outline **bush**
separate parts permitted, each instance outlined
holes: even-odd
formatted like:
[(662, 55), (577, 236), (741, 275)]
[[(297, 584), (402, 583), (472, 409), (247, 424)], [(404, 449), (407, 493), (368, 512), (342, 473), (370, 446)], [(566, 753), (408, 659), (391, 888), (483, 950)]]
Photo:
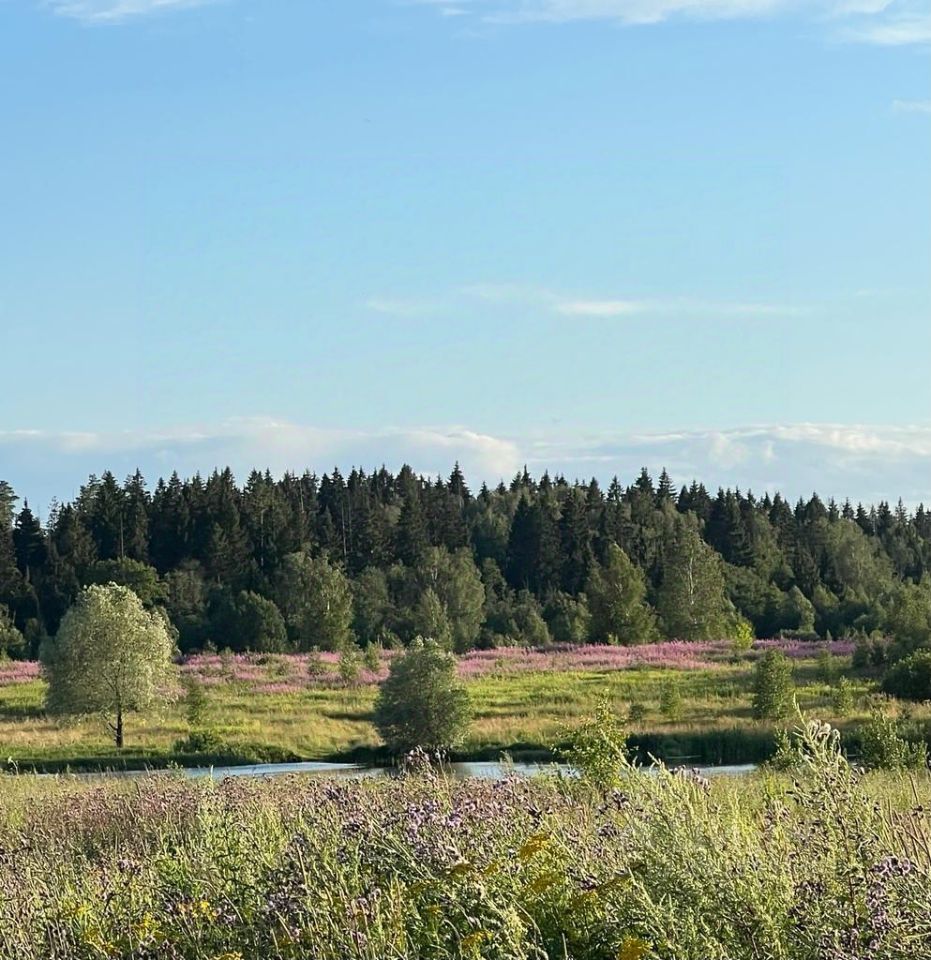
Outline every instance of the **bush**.
[(190, 732), (187, 737), (176, 741), (173, 746), (173, 752), (180, 754), (216, 754), (225, 748), (224, 740), (214, 730), (198, 730)]
[(359, 679), (362, 667), (362, 661), (358, 647), (353, 642), (348, 642), (341, 648), (337, 668), (338, 673), (342, 681), (347, 684), (355, 684)]
[(319, 647), (314, 645), (310, 650), (308, 654), (306, 666), (307, 672), (310, 677), (318, 678), (324, 675), (328, 672)]
[(791, 664), (785, 655), (779, 651), (770, 648), (755, 665), (753, 683), (753, 714), (758, 719), (783, 719), (792, 712), (794, 704), (794, 687)]
[(633, 725), (642, 723), (647, 717), (648, 711), (645, 705), (639, 702), (632, 702), (629, 707), (627, 720), (629, 724)]
[(931, 650), (923, 650), (914, 653), (895, 664), (888, 670), (881, 684), (884, 692), (897, 698), (919, 702), (931, 700)]
[(601, 700), (595, 714), (567, 733), (568, 744), (560, 752), (564, 760), (585, 779), (604, 789), (609, 789), (617, 786), (624, 770), (630, 764), (630, 754), (626, 729), (617, 715), (611, 708), (607, 700)]
[(26, 647), (25, 640), (22, 634), (16, 627), (12, 620), (7, 607), (0, 603), (0, 659), (10, 656), (15, 658), (23, 655)]
[(911, 743), (901, 736), (896, 721), (891, 717), (877, 710), (862, 728), (860, 734), (860, 760), (865, 767), (876, 769), (911, 769), (927, 767), (928, 760), (926, 744), (921, 743)]
[(681, 717), (682, 711), (683, 700), (680, 688), (678, 683), (672, 680), (667, 680), (662, 684), (660, 695), (660, 710), (663, 716), (668, 720), (673, 721), (677, 720)]
[(833, 684), (838, 672), (838, 665), (837, 660), (828, 649), (823, 649), (818, 653), (816, 670), (818, 679), (827, 684)]
[(374, 715), (375, 725), (389, 749), (396, 754), (420, 748), (429, 752), (442, 753), (457, 745), (464, 739), (470, 720), (470, 707), (468, 694), (456, 674), (456, 658), (431, 639), (416, 638), (406, 652), (392, 659), (387, 679), (382, 683), (375, 706)]
[(786, 772), (796, 769), (801, 762), (801, 754), (797, 744), (785, 729), (776, 732), (774, 753), (767, 762), (766, 766), (778, 771)]
[(735, 653), (745, 653), (752, 649), (754, 643), (756, 638), (753, 624), (743, 616), (737, 615), (735, 618), (732, 633), (733, 636), (732, 643)]
[(853, 709), (854, 702), (852, 685), (846, 677), (842, 677), (831, 691), (831, 699), (834, 715), (840, 717), (847, 716)]
[(855, 638), (854, 650), (852, 656), (852, 665), (855, 670), (865, 671), (880, 667), (888, 663), (890, 642), (887, 638), (876, 636), (868, 636), (861, 634)]
[(378, 672), (381, 668), (381, 649), (377, 644), (369, 643), (364, 648), (362, 660), (366, 669), (372, 672)]

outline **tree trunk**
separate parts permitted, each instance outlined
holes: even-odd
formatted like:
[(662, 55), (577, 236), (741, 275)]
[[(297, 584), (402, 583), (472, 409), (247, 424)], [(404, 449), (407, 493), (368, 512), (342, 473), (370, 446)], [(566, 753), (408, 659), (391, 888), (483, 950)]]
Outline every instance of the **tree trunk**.
[(115, 728), (114, 726), (115, 743), (116, 747), (121, 750), (124, 745), (123, 716), (121, 708), (117, 710)]

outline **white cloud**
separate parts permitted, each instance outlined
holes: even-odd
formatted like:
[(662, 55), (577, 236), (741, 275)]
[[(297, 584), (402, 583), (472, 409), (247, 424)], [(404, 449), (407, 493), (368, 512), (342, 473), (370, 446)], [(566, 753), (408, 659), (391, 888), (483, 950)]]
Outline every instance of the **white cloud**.
[(406, 462), (424, 475), (447, 474), (457, 459), (472, 477), (510, 477), (522, 464), (518, 448), (512, 441), (460, 426), (425, 426), (369, 430), (331, 429), (266, 417), (244, 417), (210, 425), (185, 425), (171, 429), (106, 432), (84, 432), (24, 430), (0, 431), (0, 478), (9, 480), (20, 493), (46, 505), (52, 497), (71, 498), (88, 475), (110, 469), (118, 476), (130, 474), (138, 467), (151, 480), (176, 470), (185, 476), (229, 465), (241, 479), (256, 466), (279, 474), (287, 470), (302, 472), (307, 468), (322, 472), (334, 466), (376, 468), (383, 463), (395, 468)]
[(634, 301), (612, 300), (578, 300), (561, 302), (556, 305), (556, 311), (567, 316), (602, 318), (610, 318), (638, 313), (642, 311), (642, 305)]
[(216, 0), (46, 0), (46, 5), (57, 14), (91, 23), (104, 24), (118, 23), (133, 18), (173, 10), (203, 6)]
[(499, 282), (482, 282), (463, 286), (435, 298), (391, 297), (373, 296), (362, 304), (369, 310), (398, 317), (423, 317), (447, 311), (457, 306), (477, 302), (494, 307), (520, 307), (534, 309), (546, 314), (583, 319), (613, 319), (645, 314), (660, 314), (672, 317), (737, 318), (785, 317), (802, 316), (810, 312), (806, 306), (738, 300), (713, 300), (686, 296), (641, 298), (609, 296), (575, 296), (558, 293), (551, 289), (530, 284)]
[(451, 0), (412, 0), (443, 12), (454, 6), (458, 14), (472, 13), (476, 19), (492, 24), (509, 24), (591, 22), (601, 21), (623, 25), (657, 24), (671, 20), (742, 20), (790, 16), (824, 24), (829, 33), (844, 40), (882, 45), (926, 44), (931, 40), (931, 13), (928, 8), (928, 0), (473, 0), (468, 4)]
[(912, 113), (931, 114), (931, 100), (894, 100), (892, 106), (893, 111), (899, 113)]
[(626, 479), (644, 464), (655, 471), (666, 465), (677, 482), (689, 482), (695, 477), (714, 490), (717, 486), (739, 486), (759, 493), (779, 490), (792, 498), (815, 491), (827, 496), (872, 502), (902, 498), (912, 504), (931, 501), (931, 425), (889, 426), (800, 423), (780, 425), (765, 425), (719, 430), (705, 430), (537, 439), (527, 459), (539, 469), (557, 464), (570, 476), (593, 474), (602, 477), (614, 472)]
[(714, 491), (720, 484), (761, 492), (779, 490), (792, 499), (812, 492), (867, 502), (903, 497), (907, 503), (931, 502), (931, 425), (895, 426), (805, 423), (662, 432), (545, 433), (516, 436), (493, 435), (462, 426), (422, 426), (365, 430), (331, 429), (266, 417), (247, 417), (212, 425), (194, 425), (171, 429), (106, 433), (21, 430), (0, 432), (1, 477), (43, 509), (53, 496), (70, 499), (88, 475), (110, 469), (120, 477), (140, 468), (151, 481), (176, 469), (182, 476), (230, 465), (241, 480), (252, 468), (324, 472), (336, 465), (346, 473), (354, 464), (369, 470), (384, 464), (395, 470), (405, 462), (424, 475), (446, 475), (458, 459), (472, 484), (510, 479), (526, 462), (536, 474), (546, 469), (572, 478), (596, 476), (605, 483), (615, 474), (628, 483), (645, 464), (656, 475), (665, 465), (677, 484), (699, 479)]
[(864, 18), (843, 30), (840, 35), (842, 39), (882, 46), (894, 46), (923, 45), (931, 43), (931, 14), (926, 9), (916, 13), (895, 13), (880, 17)]
[(661, 22), (679, 16), (707, 19), (731, 19), (763, 16), (792, 5), (784, 0), (519, 0), (515, 3), (503, 4), (498, 11), (488, 14), (488, 19), (499, 22), (550, 22), (559, 23), (580, 20), (603, 20), (631, 24), (648, 24)]

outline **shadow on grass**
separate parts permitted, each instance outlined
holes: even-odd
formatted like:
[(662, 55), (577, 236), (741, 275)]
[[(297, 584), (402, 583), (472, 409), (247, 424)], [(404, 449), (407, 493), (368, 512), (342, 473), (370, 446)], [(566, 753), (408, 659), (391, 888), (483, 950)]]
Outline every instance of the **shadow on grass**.
[(41, 705), (20, 704), (0, 704), (0, 720), (9, 720), (46, 719), (46, 713), (44, 709)]
[(321, 716), (327, 719), (340, 721), (361, 722), (374, 722), (374, 712), (370, 709), (368, 710), (349, 711), (347, 710), (321, 710)]

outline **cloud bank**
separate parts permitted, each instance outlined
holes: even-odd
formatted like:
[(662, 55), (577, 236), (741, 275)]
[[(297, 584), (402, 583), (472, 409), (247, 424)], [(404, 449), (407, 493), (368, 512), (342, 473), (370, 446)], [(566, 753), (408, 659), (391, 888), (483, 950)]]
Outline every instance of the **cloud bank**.
[(47, 0), (46, 5), (56, 14), (90, 23), (103, 24), (115, 24), (131, 19), (162, 12), (203, 6), (216, 0)]
[(825, 424), (764, 425), (730, 429), (647, 433), (537, 434), (498, 436), (461, 426), (352, 430), (327, 429), (266, 417), (248, 417), (213, 425), (189, 426), (173, 429), (108, 433), (19, 430), (0, 432), (0, 475), (43, 511), (53, 497), (70, 500), (89, 474), (111, 469), (119, 478), (140, 468), (151, 483), (175, 469), (184, 476), (229, 464), (241, 480), (252, 469), (328, 472), (336, 465), (346, 473), (354, 464), (370, 470), (385, 464), (394, 470), (404, 463), (427, 475), (447, 474), (458, 460), (473, 485), (508, 480), (526, 463), (536, 475), (546, 470), (573, 478), (595, 477), (607, 483), (614, 474), (629, 483), (643, 465), (657, 473), (665, 465), (678, 485), (697, 478), (713, 489), (722, 484), (762, 492), (779, 490), (793, 499), (816, 490), (823, 495), (871, 502), (902, 497), (908, 503), (931, 502), (931, 426), (868, 426)]
[[(441, 16), (469, 19), (488, 24), (511, 25), (542, 23), (556, 24), (583, 21), (599, 21), (624, 25), (645, 25), (685, 19), (711, 21), (758, 19), (792, 15), (824, 23), (829, 34), (839, 39), (885, 46), (900, 46), (931, 43), (931, 11), (928, 0), (401, 0), (408, 5), (428, 7)], [(202, 6), (216, 0), (38, 0), (57, 14), (93, 24), (117, 24), (162, 12)], [(382, 0), (388, 5), (399, 0)]]
[(498, 307), (519, 307), (550, 315), (582, 319), (605, 320), (650, 315), (660, 315), (671, 318), (680, 317), (732, 318), (795, 317), (810, 313), (809, 308), (799, 305), (733, 300), (710, 300), (694, 297), (627, 298), (565, 295), (544, 287), (518, 283), (496, 282), (484, 282), (463, 286), (431, 298), (400, 296), (371, 296), (362, 305), (370, 311), (393, 317), (410, 319), (440, 315), (458, 308), (474, 308), (477, 303)]
[(844, 40), (889, 46), (931, 43), (931, 11), (927, 0), (412, 0), (446, 15), (471, 16), (483, 22), (493, 24), (515, 24), (589, 22), (601, 21), (623, 25), (648, 25), (674, 20), (722, 21), (772, 18), (791, 15), (824, 24), (829, 34)]

